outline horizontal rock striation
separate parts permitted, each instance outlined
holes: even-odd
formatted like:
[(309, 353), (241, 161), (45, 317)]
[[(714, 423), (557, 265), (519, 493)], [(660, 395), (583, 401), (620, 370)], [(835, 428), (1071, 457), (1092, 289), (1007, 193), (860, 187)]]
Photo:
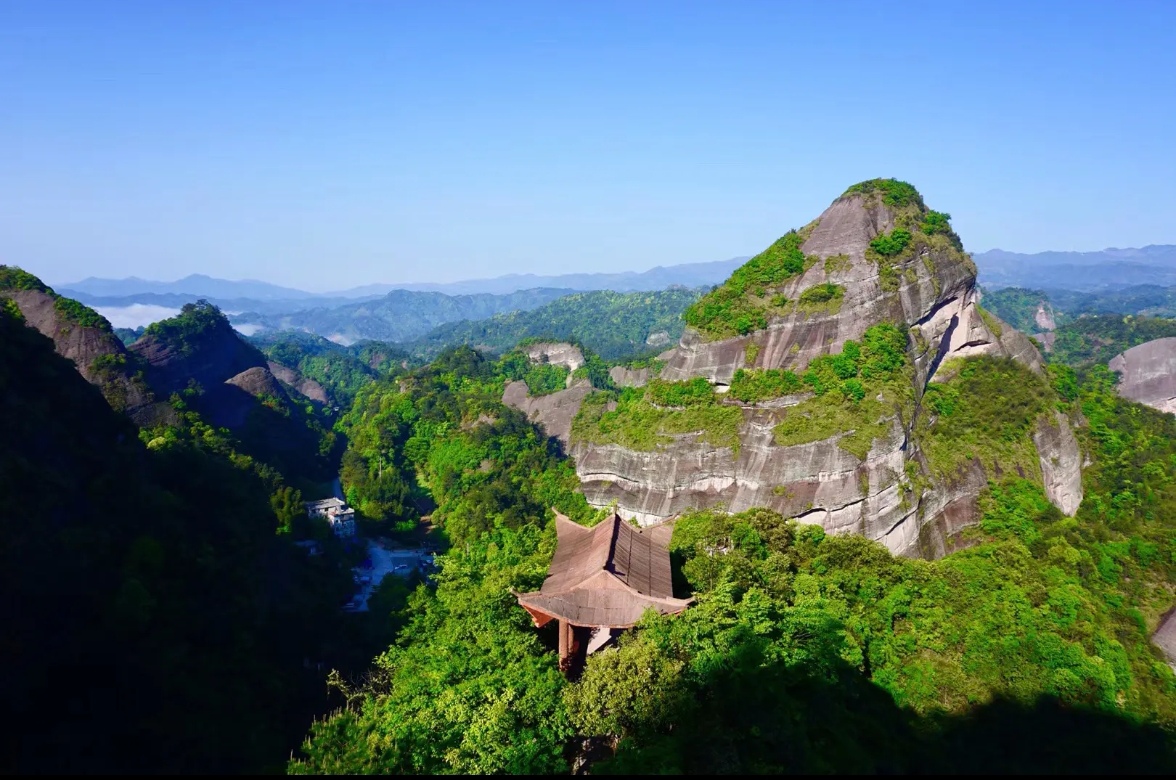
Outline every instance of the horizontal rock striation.
[[(614, 443), (570, 442), (585, 495), (593, 506), (616, 504), (621, 512), (643, 524), (657, 523), (692, 508), (713, 507), (733, 512), (767, 506), (802, 522), (819, 524), (829, 531), (858, 533), (881, 542), (895, 553), (935, 558), (952, 551), (960, 530), (978, 520), (977, 497), (998, 474), (976, 460), (946, 483), (931, 481), (914, 436), (923, 391), (948, 360), (977, 355), (1010, 356), (1042, 374), (1043, 360), (1031, 340), (980, 307), (975, 267), (952, 233), (922, 237), (911, 224), (927, 212), (922, 204), (891, 207), (878, 192), (850, 192), (833, 203), (809, 229), (802, 247), (807, 267), (768, 294), (795, 302), (814, 285), (837, 285), (840, 302), (830, 306), (775, 306), (765, 328), (735, 337), (712, 340), (695, 328), (687, 328), (677, 348), (666, 355), (660, 379), (675, 381), (704, 377), (721, 393), (741, 368), (803, 370), (815, 357), (840, 352), (848, 340), (860, 340), (870, 326), (890, 322), (907, 330), (913, 394), (910, 405), (895, 409), (863, 458), (838, 446), (846, 431), (821, 441), (784, 447), (775, 443), (773, 428), (802, 396), (740, 405), (743, 417), (737, 448), (708, 446), (698, 433), (680, 435), (652, 451), (635, 451)], [(1081, 500), (1081, 454), (1068, 421), (1060, 416), (1040, 422), (1034, 434), (1045, 492), (1064, 513), (1073, 514)], [(907, 250), (881, 259), (870, 243), (900, 227), (914, 234)], [(642, 386), (652, 377), (627, 371), (613, 371), (616, 384)]]

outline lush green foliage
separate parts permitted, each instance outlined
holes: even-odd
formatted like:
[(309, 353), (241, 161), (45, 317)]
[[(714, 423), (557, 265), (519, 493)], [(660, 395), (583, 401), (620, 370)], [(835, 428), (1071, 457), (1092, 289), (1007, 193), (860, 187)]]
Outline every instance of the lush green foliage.
[(17, 267), (0, 265), (0, 291), (35, 291), (44, 293), (54, 298), (54, 308), (66, 322), (81, 327), (94, 328), (110, 332), (112, 327), (107, 320), (92, 309), (72, 299), (60, 296), (35, 276)]
[(764, 370), (746, 369), (737, 369), (733, 377), (728, 394), (734, 399), (747, 403), (754, 403), (800, 392), (808, 389), (799, 376), (791, 371), (783, 369), (768, 369)]
[(75, 300), (55, 295), (54, 306), (57, 312), (68, 322), (86, 328), (94, 328), (108, 332), (112, 332), (112, 327), (105, 317), (88, 307)]
[(462, 343), (503, 353), (526, 339), (577, 343), (600, 355), (605, 361), (621, 361), (650, 350), (649, 339), (655, 334), (664, 333), (668, 343), (676, 342), (684, 329), (683, 311), (699, 297), (702, 291), (676, 288), (662, 291), (621, 293), (609, 291), (583, 292), (565, 296), (538, 308), (499, 314), (487, 320), (457, 322), (443, 325), (407, 346), (418, 356), (431, 357), (446, 347)]
[(686, 382), (665, 382), (655, 379), (643, 388), (625, 388), (619, 392), (598, 392), (586, 397), (573, 423), (572, 438), (578, 441), (619, 444), (633, 450), (652, 451), (671, 443), (676, 435), (698, 433), (701, 440), (718, 447), (730, 447), (737, 452), (743, 415), (739, 407), (723, 404), (705, 379), (697, 378)]
[(1040, 463), (1031, 436), (1038, 423), (1054, 425), (1052, 417), (1056, 394), (1046, 380), (1012, 358), (979, 356), (961, 359), (940, 367), (940, 374), (951, 378), (931, 384), (925, 392), (923, 404), (935, 417), (922, 416), (918, 435), (930, 469), (938, 478), (949, 479), (974, 460), (978, 460), (990, 474), (1014, 473), (1040, 480)]
[[(1081, 571), (1082, 548), (1071, 546), (1058, 515), (1036, 487), (1024, 481), (995, 486), (985, 502), (983, 544), (933, 563), (891, 557), (880, 545), (852, 535), (826, 537), (819, 527), (798, 526), (765, 509), (732, 516), (701, 511), (678, 520), (671, 547), (699, 604), (676, 618), (650, 617), (617, 648), (591, 657), (581, 680), (566, 693), (570, 717), (580, 733), (621, 740), (615, 759), (595, 771), (652, 772), (930, 771), (994, 763), (1008, 770), (1110, 767), (1114, 762), (1085, 742), (1139, 737), (1131, 718), (1171, 718), (1174, 675), (1152, 659), (1134, 663), (1124, 642), (1148, 652), (1144, 628), (1119, 624), (1096, 583)], [(1146, 732), (1146, 748), (1130, 758), (1154, 767), (1172, 764), (1169, 739), (1153, 730)], [(1004, 729), (975, 729), (953, 718), (1001, 701), (997, 709), (1008, 717)], [(1045, 699), (1086, 715), (1059, 729), (1057, 710)], [(1129, 716), (1116, 737), (1099, 733), (1121, 715)], [(1034, 527), (1042, 536), (1027, 545), (1016, 531)], [(986, 743), (998, 730), (1005, 733), (998, 747)]]
[[(442, 561), (436, 593), (419, 590), (400, 617), (407, 626), (362, 687), (343, 686), (350, 704), (315, 726), (292, 772), (563, 772), (584, 744), (616, 745), (616, 752), (587, 753), (592, 772), (997, 771), (1172, 771), (1171, 736), (1145, 723), (1176, 725), (1176, 678), (1148, 642), (1148, 632), (1169, 604), (1176, 562), (1176, 430), (1172, 418), (1119, 400), (1105, 370), (1080, 385), (1073, 371), (1052, 370), (1055, 391), (1038, 384), (1008, 401), (1011, 411), (975, 406), (1002, 402), (991, 390), (1029, 384), (1017, 365), (981, 358), (941, 368), (955, 377), (931, 390), (924, 402), (938, 417), (924, 437), (1025, 440), (1036, 409), (1080, 407), (1091, 427), (1080, 434), (1096, 461), (1084, 474), (1088, 500), (1076, 519), (1063, 518), (1033, 481), (1017, 478), (1010, 467), (982, 498), (980, 525), (969, 534), (973, 546), (935, 562), (892, 557), (882, 546), (854, 535), (830, 536), (766, 510), (689, 513), (676, 524), (672, 546), (681, 592), (694, 591), (698, 603), (677, 618), (648, 618), (617, 647), (592, 655), (579, 682), (567, 682), (556, 671), (550, 629), (536, 631), (509, 593), (538, 587), (555, 543), (536, 494), (589, 521), (566, 461), (540, 454), (532, 426), (495, 427), (509, 412), (496, 403), (505, 370), (470, 351), (457, 351), (406, 379), (403, 388), (375, 384), (363, 392), (352, 423), (358, 437), (382, 435), (389, 455), (427, 487), (439, 506), (434, 515), (457, 543)], [(905, 333), (884, 327), (792, 380), (849, 406), (842, 384), (852, 379), (883, 393), (906, 384)], [(611, 400), (649, 414), (698, 413), (727, 407), (695, 383), (664, 383), (589, 397), (589, 418), (598, 423)], [(477, 513), (493, 520), (476, 526), (463, 506), (506, 469), (511, 477), (498, 483), (505, 503)], [(538, 458), (519, 470), (508, 467), (520, 456)], [(529, 507), (519, 515), (503, 516), (507, 504)]]
[(1044, 305), (1046, 312), (1054, 318), (1056, 324), (1063, 324), (1067, 318), (1061, 312), (1055, 311), (1049, 302), (1049, 298), (1045, 292), (1020, 288), (1003, 288), (990, 292), (985, 292), (983, 300), (984, 307), (1015, 328), (1025, 333), (1033, 333), (1043, 330), (1036, 322), (1036, 315), (1039, 307)]
[(1137, 316), (1176, 317), (1176, 287), (1166, 287), (1158, 285), (1133, 285), (1126, 288), (1085, 292), (1060, 289), (1051, 289), (1048, 296), (1055, 307), (1073, 317), (1089, 314), (1128, 314)]
[(49, 293), (50, 289), (40, 279), (18, 267), (4, 265), (0, 265), (0, 290), (7, 291), (26, 291), (30, 290)]
[(806, 289), (800, 295), (798, 301), (798, 308), (803, 311), (812, 312), (821, 312), (834, 314), (839, 310), (846, 290), (843, 286), (830, 283), (822, 283)]
[(408, 357), (407, 353), (393, 346), (379, 342), (365, 342), (345, 347), (309, 333), (283, 332), (253, 338), (268, 359), (294, 370), (304, 377), (318, 382), (326, 391), (330, 400), (343, 407), (349, 407), (359, 389), (365, 385), (386, 374), (394, 374), (400, 370), (400, 362)]
[[(497, 364), (466, 346), (445, 352), (430, 366), (419, 369), (392, 383), (379, 382), (362, 388), (352, 409), (340, 422), (350, 442), (343, 461), (342, 483), (349, 502), (366, 518), (405, 531), (415, 527), (418, 517), (436, 503), (432, 516), (453, 540), (466, 541), (491, 528), (519, 528), (555, 505), (571, 515), (580, 516), (587, 505), (571, 490), (578, 484), (571, 463), (556, 460), (555, 447), (521, 413), (503, 406), (500, 400), (513, 363), (509, 355)], [(528, 486), (520, 490), (520, 479)]]
[(128, 328), (114, 328), (113, 333), (122, 341), (124, 345), (128, 346), (133, 343), (145, 333), (145, 327), (139, 327), (134, 329)]
[(928, 210), (921, 224), (921, 229), (923, 233), (927, 235), (940, 234), (947, 234), (951, 232), (950, 221), (952, 215), (932, 210)]
[[(534, 288), (503, 294), (448, 295), (438, 292), (393, 290), (381, 298), (323, 308), (281, 313), (246, 312), (233, 318), (235, 323), (260, 324), (270, 330), (303, 330), (332, 337), (340, 336), (351, 342), (370, 340), (397, 343), (412, 342), (423, 337), (435, 328), (448, 323), (483, 320), (502, 313), (536, 309), (574, 292), (568, 289)], [(442, 342), (421, 353), (433, 355), (448, 342)], [(505, 340), (504, 349), (517, 341), (516, 337)]]
[(781, 284), (801, 274), (817, 260), (814, 256), (806, 257), (801, 249), (806, 237), (797, 231), (791, 231), (736, 270), (729, 279), (686, 309), (685, 322), (711, 338), (722, 338), (749, 333), (767, 327), (767, 317), (780, 307), (773, 304), (771, 298)]
[[(911, 393), (907, 376), (906, 335), (894, 325), (882, 324), (867, 329), (862, 342), (847, 341), (840, 354), (820, 356), (813, 361), (799, 378), (816, 396), (789, 409), (774, 431), (776, 444), (788, 446), (818, 441), (843, 433), (838, 446), (863, 459), (875, 438), (884, 435), (898, 409), (908, 403)], [(778, 381), (782, 389), (792, 382), (783, 374)], [(758, 380), (754, 372), (744, 380)], [(740, 394), (747, 393), (741, 386)]]
[(880, 193), (883, 203), (889, 206), (896, 208), (911, 206), (923, 207), (922, 197), (914, 186), (906, 182), (894, 179), (885, 179), (879, 178), (858, 183), (848, 188), (844, 195)]
[(570, 372), (565, 366), (539, 363), (530, 366), (522, 378), (526, 383), (531, 396), (538, 396), (547, 395), (564, 389)]
[(911, 233), (900, 228), (896, 228), (889, 233), (881, 234), (870, 242), (870, 248), (879, 255), (889, 258), (894, 257), (902, 253), (910, 243), (912, 237)]
[(1081, 316), (1058, 328), (1050, 357), (1054, 361), (1084, 370), (1098, 364), (1104, 365), (1121, 352), (1138, 345), (1159, 338), (1176, 337), (1176, 319), (1114, 315)]
[[(422, 485), (435, 506), (432, 516), (454, 544), (442, 558), (435, 592), (419, 589), (407, 605), (411, 619), (394, 646), (378, 659), (370, 681), (358, 690), (345, 687), (350, 706), (317, 724), (291, 772), (472, 773), (532, 773), (564, 770), (563, 745), (573, 735), (560, 694), (565, 684), (554, 660), (509, 591), (538, 588), (555, 545), (548, 507), (554, 506), (581, 522), (591, 523), (597, 516), (575, 490), (578, 485), (572, 466), (542, 434), (517, 411), (502, 406), (503, 367), (466, 348), (457, 348), (401, 380), (403, 388), (380, 382), (363, 389), (346, 421), (355, 453), (376, 469), (399, 472), (402, 482)], [(356, 503), (364, 500), (361, 487), (344, 477), (345, 488)]]
[(189, 356), (196, 350), (198, 341), (205, 333), (228, 321), (216, 306), (203, 300), (193, 303), (185, 304), (177, 316), (150, 324), (144, 329), (144, 335), (154, 337), (173, 346), (180, 355)]

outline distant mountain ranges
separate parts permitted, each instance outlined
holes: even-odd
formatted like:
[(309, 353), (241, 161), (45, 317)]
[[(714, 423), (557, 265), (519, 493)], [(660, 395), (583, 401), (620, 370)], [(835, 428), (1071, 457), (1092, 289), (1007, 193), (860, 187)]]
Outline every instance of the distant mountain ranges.
[[(472, 340), (482, 333), (493, 343), (514, 330), (533, 332), (539, 327), (532, 316), (523, 324), (480, 324), (490, 318), (547, 307), (558, 310), (560, 298), (582, 292), (607, 291), (626, 293), (674, 288), (696, 290), (723, 282), (746, 258), (736, 258), (716, 262), (661, 266), (642, 272), (547, 275), (520, 274), (441, 284), (374, 284), (331, 293), (313, 293), (254, 280), (229, 281), (196, 274), (170, 283), (131, 278), (119, 280), (92, 278), (60, 286), (61, 293), (97, 309), (118, 324), (139, 325), (176, 311), (184, 304), (206, 299), (228, 314), (235, 327), (248, 334), (293, 330), (314, 333), (345, 345), (369, 339), (404, 343), (422, 341), (419, 346), (431, 353), (446, 339)], [(1107, 249), (1096, 252), (1050, 252), (1023, 254), (996, 249), (974, 255), (981, 284), (988, 292), (1010, 287), (1046, 291), (1055, 309), (1071, 313), (1116, 311), (1167, 314), (1172, 311), (1176, 284), (1176, 245), (1154, 245), (1136, 249)]]
[[(284, 306), (299, 300), (305, 308), (328, 306), (329, 302), (379, 298), (395, 290), (442, 293), (450, 296), (481, 294), (503, 295), (523, 290), (539, 288), (560, 288), (576, 291), (610, 290), (621, 292), (662, 290), (672, 286), (697, 287), (721, 283), (748, 258), (739, 257), (721, 261), (662, 266), (641, 272), (603, 273), (581, 273), (558, 275), (512, 274), (492, 278), (443, 283), (372, 284), (336, 292), (314, 293), (254, 280), (226, 280), (195, 274), (173, 282), (150, 281), (132, 277), (121, 279), (89, 278), (76, 282), (57, 285), (60, 292), (84, 303), (101, 299), (100, 305), (129, 305), (133, 303), (149, 303), (159, 305), (181, 305), (202, 298), (218, 304), (243, 301), (282, 302)], [(251, 310), (263, 310), (252, 305)]]
[(1093, 252), (1048, 252), (1024, 254), (996, 249), (972, 255), (979, 269), (979, 281), (984, 288), (1018, 287), (1085, 292), (1099, 292), (1140, 285), (1176, 286), (1176, 245), (1152, 245), (1141, 248), (1111, 248)]

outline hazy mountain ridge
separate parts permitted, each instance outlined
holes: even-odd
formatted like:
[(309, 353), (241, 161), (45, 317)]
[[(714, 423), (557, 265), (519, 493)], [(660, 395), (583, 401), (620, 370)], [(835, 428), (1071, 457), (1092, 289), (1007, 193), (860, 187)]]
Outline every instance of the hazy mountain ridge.
[(1011, 252), (999, 249), (974, 254), (973, 258), (978, 267), (980, 283), (987, 288), (1020, 287), (1039, 289), (1062, 289), (1086, 292), (1147, 284), (1169, 286), (1176, 286), (1176, 245), (1149, 245), (1141, 248), (1112, 248), (1091, 252), (1066, 252), (1052, 251), (1030, 254)]
[[(484, 293), (501, 295), (536, 288), (562, 288), (576, 291), (613, 290), (620, 292), (661, 290), (676, 285), (691, 287), (718, 284), (748, 258), (738, 257), (729, 260), (660, 266), (644, 271), (557, 274), (553, 275), (517, 274), (444, 283), (375, 283), (342, 290), (319, 293), (286, 287), (258, 280), (227, 280), (196, 273), (172, 282), (148, 280), (132, 277), (121, 279), (91, 277), (57, 286), (62, 293), (90, 305), (128, 305), (134, 303), (151, 303), (159, 305), (182, 305), (200, 298), (235, 308), (234, 304), (245, 301), (289, 302), (298, 301), (316, 301), (309, 307), (322, 306), (333, 298), (349, 303), (361, 298), (379, 298), (395, 290), (442, 293), (453, 296)], [(259, 310), (255, 305), (242, 310)]]
[(349, 344), (364, 340), (403, 342), (422, 336), (436, 326), (465, 319), (473, 320), (484, 319), (503, 312), (534, 309), (573, 292), (567, 289), (538, 288), (502, 295), (486, 294), (451, 296), (443, 293), (395, 290), (381, 298), (332, 308), (319, 308), (286, 314), (270, 315), (248, 312), (231, 317), (234, 326), (257, 325), (270, 330), (302, 330), (315, 333), (342, 344)]

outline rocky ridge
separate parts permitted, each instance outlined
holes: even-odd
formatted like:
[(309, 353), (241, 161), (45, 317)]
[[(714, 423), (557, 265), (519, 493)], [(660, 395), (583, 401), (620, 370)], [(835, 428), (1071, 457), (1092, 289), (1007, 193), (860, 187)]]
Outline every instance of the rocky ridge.
[(1, 268), (23, 276), (27, 281), (22, 289), (0, 289), (0, 297), (11, 301), (19, 311), (26, 324), (52, 340), (56, 352), (73, 363), (83, 378), (100, 389), (112, 408), (127, 415), (138, 425), (148, 427), (169, 422), (174, 418), (174, 412), (168, 404), (161, 402), (143, 377), (140, 365), (100, 316), (77, 303), (69, 301), (86, 315), (86, 325), (76, 321), (60, 303), (63, 299), (35, 278), (18, 270)]
[[(862, 457), (839, 446), (845, 432), (817, 441), (781, 447), (772, 433), (790, 410), (812, 396), (804, 392), (754, 403), (722, 402), (742, 410), (737, 446), (713, 446), (699, 433), (682, 433), (651, 449), (633, 449), (614, 443), (570, 440), (570, 448), (588, 501), (600, 507), (615, 503), (621, 512), (643, 524), (658, 523), (691, 508), (721, 506), (732, 512), (764, 506), (834, 532), (855, 532), (880, 541), (895, 553), (938, 558), (952, 548), (957, 532), (977, 519), (977, 498), (998, 467), (974, 460), (948, 480), (931, 480), (918, 439), (919, 419), (926, 424), (929, 413), (919, 405), (927, 386), (952, 374), (945, 367), (971, 356), (1010, 357), (1042, 375), (1043, 361), (1032, 341), (980, 307), (975, 267), (950, 228), (925, 233), (919, 229), (931, 213), (918, 197), (892, 198), (885, 182), (874, 181), (852, 188), (799, 233), (804, 269), (779, 284), (751, 293), (766, 315), (765, 327), (717, 338), (696, 327), (687, 328), (676, 348), (663, 355), (662, 381), (682, 381), (702, 377), (722, 394), (741, 370), (785, 369), (799, 373), (820, 356), (840, 353), (847, 342), (860, 340), (871, 326), (891, 322), (908, 331), (911, 394), (878, 423), (881, 430)], [(1080, 453), (1068, 419), (1056, 416), (1040, 418), (1032, 437), (1039, 456), (1040, 479), (1051, 501), (1071, 515), (1081, 500)], [(654, 377), (621, 369), (612, 376), (617, 384), (640, 386)], [(900, 251), (882, 255), (875, 248), (901, 231), (909, 238)], [(565, 415), (572, 398), (555, 394), (544, 401)], [(827, 290), (820, 305), (804, 306), (807, 290)], [(543, 423), (544, 409), (535, 409), (535, 416)]]

